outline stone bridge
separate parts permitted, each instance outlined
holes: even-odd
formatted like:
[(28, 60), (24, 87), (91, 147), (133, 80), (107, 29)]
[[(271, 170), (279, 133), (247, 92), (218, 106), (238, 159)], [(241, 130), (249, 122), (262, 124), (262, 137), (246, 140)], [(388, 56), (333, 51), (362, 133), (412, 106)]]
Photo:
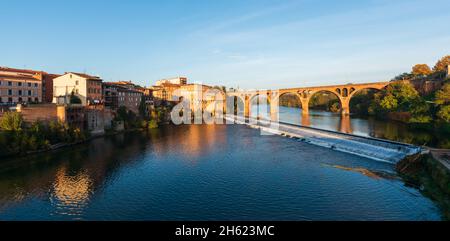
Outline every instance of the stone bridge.
[(300, 101), (302, 109), (302, 114), (307, 115), (309, 112), (309, 103), (311, 99), (315, 94), (324, 92), (333, 94), (337, 96), (340, 102), (342, 116), (350, 114), (350, 101), (353, 96), (361, 90), (370, 89), (381, 90), (391, 83), (389, 82), (377, 82), (375, 83), (353, 84), (337, 85), (327, 86), (307, 87), (293, 88), (274, 90), (265, 90), (245, 91), (229, 92), (225, 95), (229, 97), (238, 97), (244, 104), (244, 115), (248, 118), (251, 114), (251, 104), (254, 98), (258, 96), (265, 96), (270, 104), (270, 112), (272, 117), (278, 113), (279, 101), (280, 97), (286, 94), (292, 94), (298, 97)]

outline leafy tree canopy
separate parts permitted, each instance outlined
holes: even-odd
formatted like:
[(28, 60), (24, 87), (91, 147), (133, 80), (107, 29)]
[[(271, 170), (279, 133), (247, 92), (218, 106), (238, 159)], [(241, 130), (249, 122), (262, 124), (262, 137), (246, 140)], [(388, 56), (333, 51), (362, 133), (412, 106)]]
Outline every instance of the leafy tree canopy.
[(442, 90), (437, 91), (435, 96), (435, 102), (440, 105), (446, 104), (450, 104), (450, 83), (446, 83), (441, 89)]
[(23, 119), (21, 114), (17, 112), (6, 112), (0, 120), (0, 129), (6, 131), (18, 131), (22, 130), (23, 124)]
[(439, 60), (436, 64), (433, 69), (436, 72), (441, 71), (445, 71), (447, 70), (447, 66), (450, 65), (450, 55), (446, 55), (448, 56), (445, 56)]
[(412, 74), (417, 75), (428, 75), (432, 73), (432, 72), (429, 66), (425, 64), (416, 64), (412, 69)]
[(437, 114), (438, 117), (446, 122), (450, 122), (450, 105), (443, 105), (445, 106), (441, 106), (441, 107)]

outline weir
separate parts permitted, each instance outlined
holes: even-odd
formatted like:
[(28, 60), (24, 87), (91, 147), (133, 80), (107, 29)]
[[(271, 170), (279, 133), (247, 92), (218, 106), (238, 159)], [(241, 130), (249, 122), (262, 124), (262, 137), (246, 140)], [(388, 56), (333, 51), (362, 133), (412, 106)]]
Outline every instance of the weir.
[(226, 115), (225, 118), (229, 121), (233, 121), (238, 124), (244, 124), (268, 133), (275, 134), (297, 139), (303, 142), (332, 149), (338, 151), (352, 154), (379, 161), (395, 164), (409, 156), (421, 153), (424, 151), (421, 147), (409, 144), (369, 137), (366, 137), (343, 133), (308, 127), (281, 122), (273, 122), (264, 119), (246, 118), (233, 115)]

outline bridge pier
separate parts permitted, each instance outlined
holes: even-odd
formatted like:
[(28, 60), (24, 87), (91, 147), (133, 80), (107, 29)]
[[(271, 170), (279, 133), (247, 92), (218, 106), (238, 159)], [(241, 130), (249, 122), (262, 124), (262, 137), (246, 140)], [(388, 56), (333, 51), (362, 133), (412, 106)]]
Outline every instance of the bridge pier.
[(272, 122), (279, 122), (279, 104), (278, 99), (274, 98), (270, 98), (272, 99), (270, 103), (270, 118)]
[(302, 113), (303, 116), (308, 116), (309, 114), (309, 104), (310, 98), (308, 98), (300, 97)]
[(349, 97), (342, 97), (340, 98), (341, 106), (341, 113), (343, 116), (350, 115), (350, 109), (349, 105), (350, 99)]
[(250, 100), (248, 96), (245, 96), (244, 111), (244, 117), (246, 117), (246, 118), (250, 117), (250, 109), (251, 105), (250, 104)]

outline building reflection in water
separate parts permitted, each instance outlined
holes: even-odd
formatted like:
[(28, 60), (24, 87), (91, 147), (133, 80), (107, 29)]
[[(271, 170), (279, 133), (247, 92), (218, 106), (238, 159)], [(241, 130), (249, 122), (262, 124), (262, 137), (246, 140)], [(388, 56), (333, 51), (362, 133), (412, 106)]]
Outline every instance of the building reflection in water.
[[(163, 127), (157, 132), (153, 133), (149, 133), (150, 142), (148, 147), (152, 150), (153, 154), (157, 156), (164, 156), (176, 153), (182, 155), (184, 158), (186, 163), (193, 165), (197, 164), (199, 157), (214, 151), (214, 147), (218, 144), (216, 143), (225, 144), (226, 140), (225, 136), (219, 135), (217, 129), (226, 128), (226, 125), (206, 125), (208, 124), (197, 125), (193, 124), (191, 125), (169, 126)], [(152, 141), (157, 139), (159, 141)]]
[(56, 207), (55, 211), (57, 215), (80, 216), (84, 213), (82, 212), (89, 202), (89, 199), (92, 192), (93, 183), (90, 177), (86, 171), (79, 171), (72, 175), (68, 172), (67, 167), (61, 167), (57, 172), (55, 178), (52, 188), (50, 198), (53, 204)]

